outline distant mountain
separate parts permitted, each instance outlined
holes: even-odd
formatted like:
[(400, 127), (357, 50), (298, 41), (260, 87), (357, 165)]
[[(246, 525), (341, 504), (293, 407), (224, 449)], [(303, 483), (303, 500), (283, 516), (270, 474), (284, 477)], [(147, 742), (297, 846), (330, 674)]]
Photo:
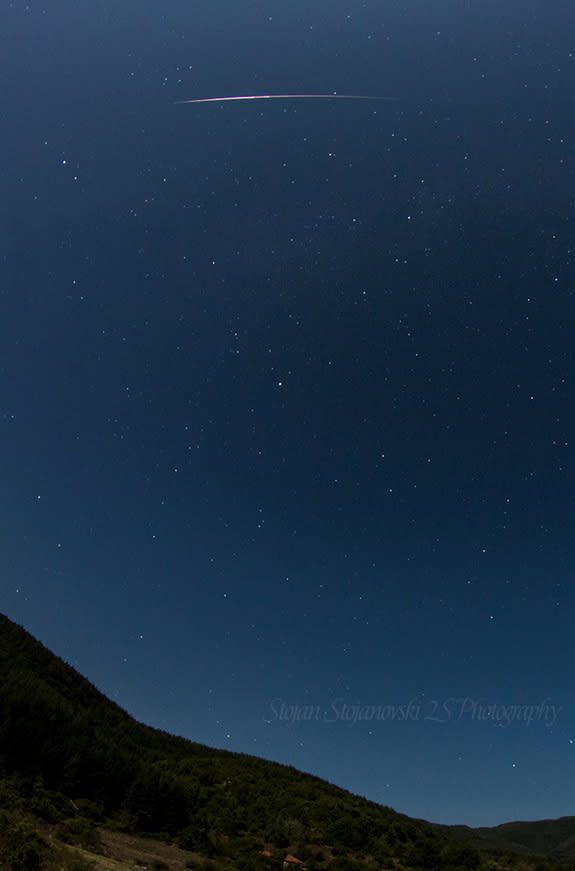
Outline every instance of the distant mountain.
[(511, 822), (492, 827), (471, 828), (462, 826), (445, 827), (455, 836), (478, 847), (511, 850), (520, 853), (535, 854), (548, 857), (557, 861), (575, 860), (575, 816), (568, 816), (557, 819), (528, 822)]
[[(510, 871), (519, 860), (506, 852), (536, 853), (557, 860), (575, 856), (575, 818), (536, 823), (514, 823), (489, 829), (438, 826), (410, 818), (295, 769), (255, 757), (213, 749), (140, 724), (22, 628), (0, 614), (0, 806), (8, 815), (4, 821), (11, 832), (15, 824), (9, 814), (31, 815), (72, 842), (92, 843), (96, 827), (132, 836), (139, 833), (169, 841), (223, 871), (281, 871), (291, 865), (285, 854), (291, 853), (311, 871), (378, 871), (382, 869), (427, 868), (437, 871)], [(22, 835), (3, 838), (0, 812), (0, 869), (3, 855), (21, 855), (23, 847), (1, 847)], [(552, 866), (526, 859), (520, 871), (541, 871)], [(36, 866), (9, 860), (10, 871), (35, 871)]]

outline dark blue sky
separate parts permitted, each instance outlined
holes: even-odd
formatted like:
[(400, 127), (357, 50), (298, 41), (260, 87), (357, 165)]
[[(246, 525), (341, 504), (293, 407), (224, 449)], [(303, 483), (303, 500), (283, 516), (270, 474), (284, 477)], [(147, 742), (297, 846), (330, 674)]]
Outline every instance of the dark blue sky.
[[(573, 610), (575, 231), (572, 3), (501, 0), (254, 2), (51, 2), (10, 3), (0, 15), (8, 89), (2, 99), (0, 263), (1, 608), (140, 720), (198, 741), (288, 763), (414, 816), (445, 823), (489, 824), (572, 814), (575, 742)], [(290, 101), (181, 105), (176, 100), (218, 95), (334, 92), (393, 97), (394, 101)]]

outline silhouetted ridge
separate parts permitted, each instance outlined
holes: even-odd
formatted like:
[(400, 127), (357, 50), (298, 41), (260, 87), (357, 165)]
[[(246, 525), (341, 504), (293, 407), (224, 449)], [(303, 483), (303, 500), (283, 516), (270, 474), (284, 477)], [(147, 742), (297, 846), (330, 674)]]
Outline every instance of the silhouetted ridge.
[[(438, 826), (410, 818), (290, 767), (251, 756), (210, 748), (144, 725), (98, 691), (89, 681), (4, 615), (0, 615), (0, 807), (30, 812), (50, 823), (67, 825), (71, 831), (96, 823), (125, 832), (153, 833), (205, 856), (221, 857), (222, 870), (233, 860), (240, 871), (281, 871), (280, 855), (290, 848), (304, 857), (307, 871), (376, 871), (383, 869), (425, 868), (454, 871), (510, 871), (517, 860), (503, 852), (511, 849), (562, 858), (575, 856), (575, 817), (536, 823), (512, 823), (490, 829)], [(522, 871), (549, 871), (550, 865), (527, 864)], [(11, 871), (35, 871), (31, 868), (15, 868)], [(250, 856), (242, 865), (237, 856)]]

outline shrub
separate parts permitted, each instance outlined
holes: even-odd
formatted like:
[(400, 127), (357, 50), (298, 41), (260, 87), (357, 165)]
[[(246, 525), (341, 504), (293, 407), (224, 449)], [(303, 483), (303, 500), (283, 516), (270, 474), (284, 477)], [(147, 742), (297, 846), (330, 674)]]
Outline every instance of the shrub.
[(40, 855), (35, 846), (31, 844), (26, 844), (10, 852), (6, 858), (6, 864), (10, 867), (11, 871), (37, 871), (40, 865)]

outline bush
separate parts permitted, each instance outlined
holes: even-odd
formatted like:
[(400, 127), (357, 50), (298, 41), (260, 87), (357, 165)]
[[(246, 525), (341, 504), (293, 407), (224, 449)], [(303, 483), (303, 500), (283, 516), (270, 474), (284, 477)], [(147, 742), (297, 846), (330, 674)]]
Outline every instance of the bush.
[(363, 863), (345, 856), (337, 857), (330, 867), (330, 871), (364, 871), (364, 867)]
[(58, 826), (55, 833), (56, 837), (65, 843), (72, 844), (90, 851), (97, 851), (101, 846), (100, 834), (91, 821), (81, 817), (77, 817), (65, 821)]
[(49, 823), (56, 823), (62, 820), (64, 815), (50, 800), (45, 794), (32, 799), (29, 806), (31, 811), (45, 821)]
[(103, 808), (101, 804), (86, 798), (75, 799), (75, 804), (81, 816), (95, 822), (101, 822), (103, 818)]
[(441, 858), (444, 865), (452, 866), (455, 868), (468, 869), (468, 871), (475, 871), (478, 867), (480, 863), (480, 855), (477, 850), (470, 846), (455, 844), (450, 844), (442, 851)]
[(40, 865), (40, 855), (35, 846), (30, 843), (12, 851), (6, 858), (6, 864), (10, 867), (11, 871), (37, 871)]
[(66, 871), (92, 871), (93, 867), (91, 863), (87, 862), (82, 859), (78, 857), (74, 857), (68, 866), (67, 865)]
[(5, 816), (1, 829), (0, 850), (0, 866), (15, 871), (37, 871), (41, 863), (41, 851), (46, 843), (38, 836), (34, 830), (21, 823), (10, 823)]

